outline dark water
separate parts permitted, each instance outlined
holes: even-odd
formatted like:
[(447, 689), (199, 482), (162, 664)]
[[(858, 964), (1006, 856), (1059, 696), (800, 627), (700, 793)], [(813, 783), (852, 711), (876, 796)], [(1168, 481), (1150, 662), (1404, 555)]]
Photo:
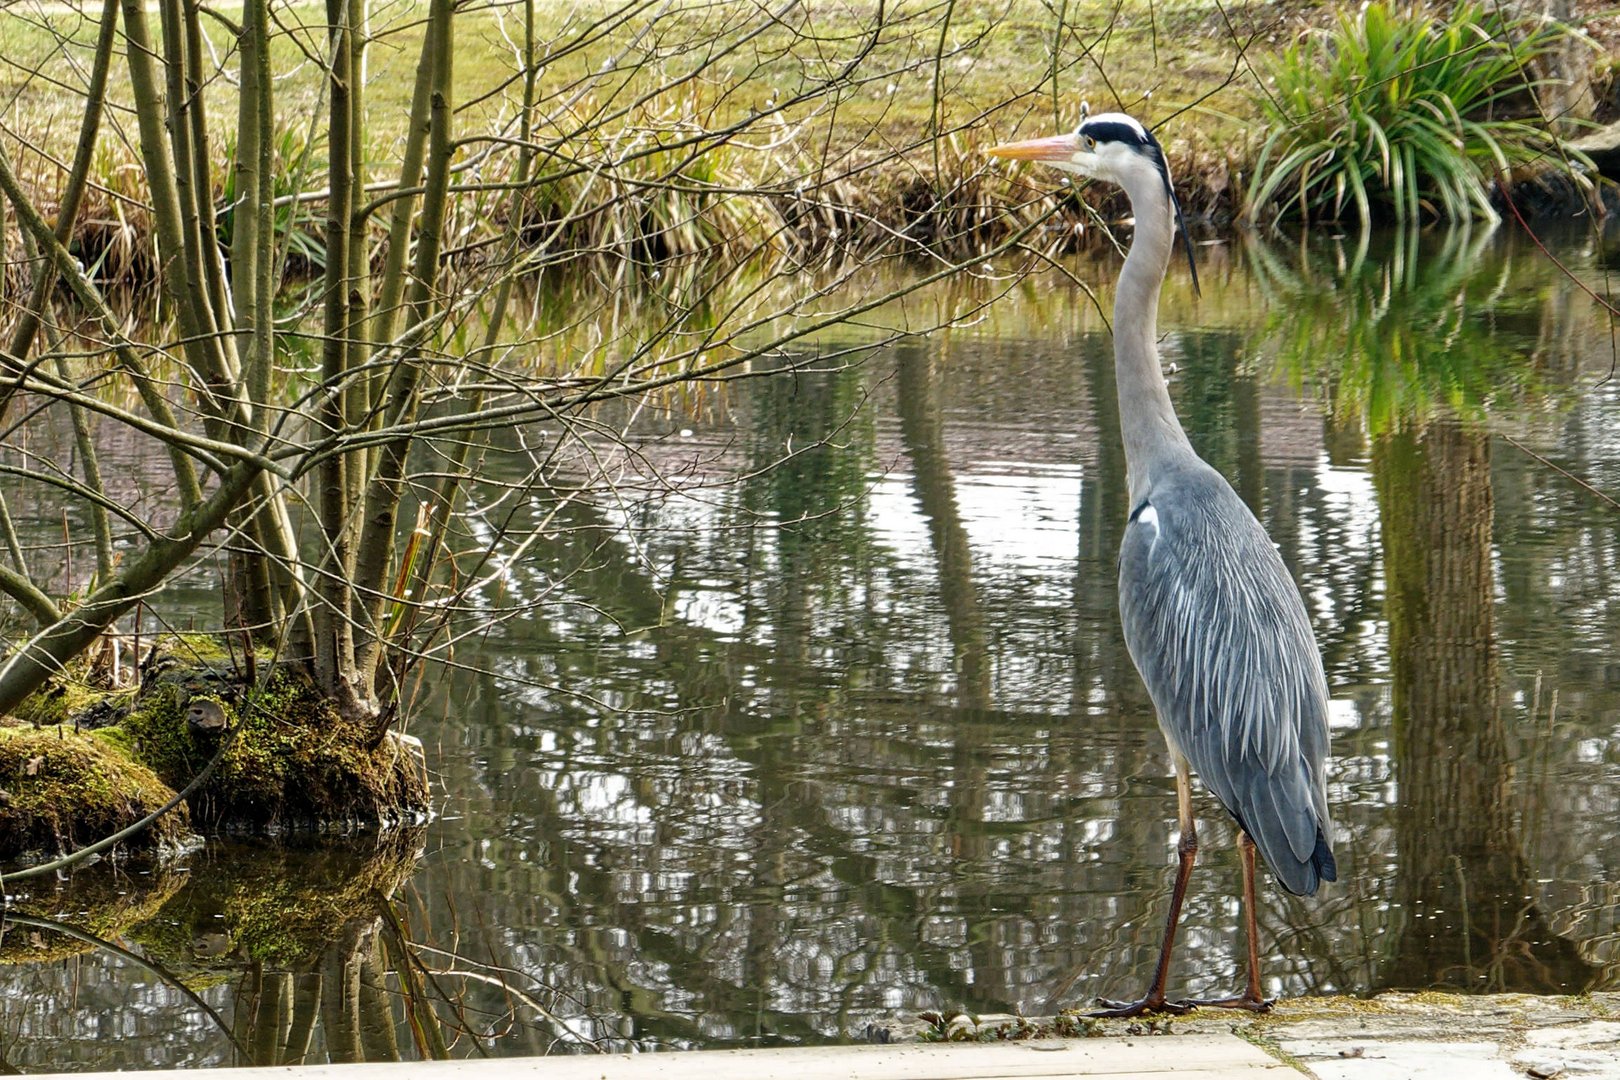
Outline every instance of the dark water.
[[(499, 603), (528, 607), (458, 646), (454, 667), (424, 673), (411, 722), (439, 779), (441, 815), (422, 837), (369, 855), (213, 846), (171, 872), (83, 873), (70, 888), (31, 887), (36, 908), (72, 918), (125, 950), (86, 947), (35, 924), (10, 924), (0, 948), (0, 1060), (21, 1069), (198, 1065), (828, 1042), (862, 1037), (869, 1024), (923, 1009), (1038, 1012), (1141, 991), (1156, 949), (1176, 839), (1168, 757), (1118, 629), (1113, 559), (1127, 508), (1105, 325), (1056, 274), (1005, 297), (976, 324), (804, 372), (735, 385), (693, 416), (645, 415), (615, 495), (521, 504), (518, 518), (543, 525), (499, 584)], [(1609, 325), (1592, 300), (1527, 243), (1476, 234), (1204, 249), (1204, 300), (1171, 283), (1162, 347), (1188, 434), (1256, 509), (1303, 586), (1333, 688), (1331, 789), (1341, 881), (1310, 900), (1262, 887), (1261, 946), (1267, 991), (1291, 995), (1420, 987), (1571, 993), (1620, 985), (1620, 510), (1569, 477), (1620, 496), (1620, 392)], [(1240, 980), (1236, 859), (1225, 815), (1200, 794), (1202, 852), (1185, 916), (1172, 993), (1222, 993)], [(1555, 247), (1575, 275), (1606, 292), (1604, 245), (1577, 234)], [(1077, 271), (1103, 281), (1114, 269), (1105, 258)], [(196, 587), (199, 623), (218, 619)]]

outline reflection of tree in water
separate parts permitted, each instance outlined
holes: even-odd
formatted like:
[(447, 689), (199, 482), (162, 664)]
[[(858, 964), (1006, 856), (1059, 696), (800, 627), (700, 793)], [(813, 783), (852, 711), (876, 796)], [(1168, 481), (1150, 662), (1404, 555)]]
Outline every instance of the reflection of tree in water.
[(982, 608), (974, 581), (972, 554), (957, 502), (954, 477), (947, 454), (939, 367), (941, 360), (937, 353), (916, 343), (902, 343), (894, 348), (898, 370), (898, 407), (902, 440), (912, 465), (914, 494), (929, 528), (930, 539), (938, 567), (938, 589), (951, 639), (957, 682), (957, 700), (962, 707), (988, 708), (991, 694), (989, 662)]
[[(1116, 637), (1113, 560), (1124, 510), (1118, 477), (1101, 463), (1119, 439), (1100, 434), (1081, 491), (1081, 569), (1076, 575), (1072, 716), (970, 708), (974, 649), (999, 650), (997, 583), (969, 558), (963, 512), (974, 493), (949, 464), (963, 437), (945, 406), (960, 388), (937, 359), (907, 353), (895, 376), (897, 428), (923, 533), (915, 550), (891, 550), (868, 508), (875, 456), (848, 412), (883, 375), (828, 371), (760, 384), (741, 442), (752, 466), (809, 447), (779, 478), (751, 477), (744, 505), (716, 499), (715, 514), (678, 538), (649, 515), (646, 544), (627, 545), (613, 516), (578, 500), (559, 515), (557, 548), (537, 542), (529, 563), (562, 571), (579, 610), (610, 611), (637, 630), (633, 656), (585, 647), (555, 649), (575, 628), (542, 616), (522, 632), (553, 643), (546, 662), (576, 669), (575, 688), (610, 692), (613, 712), (574, 702), (549, 707), (544, 723), (562, 748), (537, 755), (506, 690), (492, 685), (479, 753), (489, 755), (486, 783), (512, 768), (527, 778), (522, 828), (544, 855), (519, 867), (509, 847), (498, 868), (466, 871), (495, 925), (525, 928), (514, 965), (580, 991), (579, 1025), (601, 1037), (649, 1046), (826, 1038), (895, 993), (911, 1007), (1013, 1008), (1075, 971), (1125, 979), (1138, 959), (1130, 931), (1160, 902), (1170, 800), (1148, 707)], [(1264, 936), (1288, 956), (1288, 987), (1362, 988), (1397, 966), (1394, 937), (1370, 938), (1390, 954), (1344, 961), (1358, 943), (1348, 892), (1302, 914), (1274, 903)], [(1305, 493), (1297, 525), (1278, 534), (1304, 567), (1332, 552), (1332, 516)], [(1210, 432), (1257, 421), (1222, 377), (1189, 387), (1187, 373), (1178, 392), (1210, 400)], [(1406, 840), (1409, 824), (1380, 809), (1355, 819), (1366, 862)], [(705, 622), (668, 598), (701, 590), (745, 600), (740, 625)], [(1219, 896), (1227, 870), (1216, 855), (1207, 867), (1198, 927), (1229, 927)], [(1182, 350), (1219, 373), (1232, 371), (1230, 343), (1210, 335)], [(1222, 435), (1218, 450), (1244, 474), (1245, 446)], [(1375, 598), (1376, 559), (1355, 568), (1357, 587)], [(1269, 514), (1293, 481), (1265, 474)], [(1396, 864), (1386, 895), (1419, 894)], [(1111, 385), (1088, 379), (1094, 405), (1112, 405)], [(494, 985), (468, 999), (495, 1010), (502, 992)], [(1081, 738), (1046, 738), (1056, 724), (1085, 729)], [(1086, 342), (1106, 361), (1106, 340)]]
[(1398, 900), (1404, 918), (1381, 981), (1397, 987), (1446, 986), (1474, 990), (1575, 993), (1589, 988), (1596, 972), (1581, 959), (1572, 943), (1551, 933), (1525, 856), (1512, 789), (1513, 766), (1501, 703), (1492, 560), (1493, 507), (1488, 436), (1451, 423), (1433, 423), (1421, 432), (1387, 434), (1375, 444), (1373, 466), (1382, 508), (1395, 728), (1394, 751), (1399, 789), (1396, 822)]
[[(858, 500), (868, 483), (864, 469), (836, 459), (831, 442), (871, 437), (849, 411), (863, 396), (861, 372), (818, 373), (772, 384), (768, 394), (803, 394), (807, 415), (795, 424), (785, 403), (767, 400), (757, 432), (760, 454), (772, 460), (796, 448), (791, 478), (761, 476), (745, 493), (749, 513), (720, 536), (751, 539), (749, 578), (774, 555), (782, 565), (759, 578), (773, 591), (734, 638), (673, 615), (644, 564), (617, 541), (615, 523), (583, 499), (557, 507), (553, 530), (532, 545), (529, 565), (569, 570), (568, 595), (585, 610), (608, 612), (657, 660), (607, 715), (565, 706), (549, 719), (562, 738), (555, 776), (525, 794), (525, 811), (548, 846), (546, 860), (522, 868), (523, 884), (501, 886), (540, 899), (549, 923), (580, 928), (545, 945), (546, 964), (588, 995), (583, 1026), (652, 1045), (712, 1044), (717, 1017), (736, 1038), (806, 1040), (817, 1034), (806, 1015), (782, 1006), (811, 995), (821, 960), (834, 963), (840, 996), (869, 998), (901, 953), (954, 1001), (985, 1010), (1006, 1010), (999, 977), (977, 986), (972, 974), (997, 971), (1000, 954), (990, 934), (970, 934), (976, 960), (962, 971), (956, 952), (926, 939), (927, 913), (940, 905), (939, 888), (898, 881), (885, 853), (851, 841), (868, 814), (904, 822), (913, 812), (906, 805), (869, 805), (878, 790), (847, 779), (852, 755), (879, 772), (930, 752), (940, 731), (898, 734), (879, 747), (860, 726), (838, 715), (842, 696), (817, 680), (812, 662), (827, 643), (813, 632), (830, 617), (858, 619), (847, 631), (868, 642), (877, 667), (895, 623), (842, 573), (872, 546)], [(565, 779), (605, 775), (627, 779), (613, 806), (595, 805), (584, 815)], [(977, 760), (991, 732), (983, 722), (949, 727), (956, 752)], [(990, 833), (971, 806), (956, 817), (968, 847)], [(646, 894), (643, 874), (674, 876), (673, 901)], [(647, 833), (617, 835), (609, 822), (634, 819), (645, 808), (652, 822)], [(808, 936), (802, 928), (818, 909), (835, 920)], [(954, 800), (984, 800), (983, 789), (967, 784)], [(580, 834), (581, 816), (601, 817), (603, 828)], [(817, 775), (815, 759), (837, 764), (837, 777)], [(586, 665), (589, 658), (565, 652), (559, 662)], [(713, 786), (721, 771), (733, 776), (725, 791)], [(504, 731), (504, 717), (492, 715), (488, 730)], [(473, 993), (487, 1007), (498, 990)], [(1005, 914), (986, 904), (985, 923)]]
[[(559, 516), (559, 548), (537, 542), (526, 565), (561, 581), (579, 611), (611, 611), (639, 630), (630, 649), (564, 647), (578, 627), (545, 611), (497, 663), (574, 669), (570, 685), (613, 702), (611, 711), (551, 698), (541, 720), (514, 708), (514, 691), (491, 684), (477, 749), (497, 813), (522, 798), (515, 839), (456, 891), (488, 896), (494, 925), (529, 928), (515, 946), (525, 968), (580, 990), (585, 1023), (600, 1036), (657, 1045), (824, 1038), (898, 996), (906, 1007), (994, 1010), (1035, 1002), (1070, 971), (1127, 979), (1140, 963), (1131, 930), (1160, 898), (1172, 802), (1148, 704), (1117, 640), (1113, 563), (1125, 510), (1110, 419), (1112, 386), (1091, 369), (1107, 366), (1107, 340), (1088, 335), (1080, 345), (1097, 433), (1080, 492), (1080, 562), (1064, 629), (1076, 643), (1058, 671), (1073, 680), (1068, 706), (1019, 712), (1019, 689), (992, 688), (992, 710), (956, 708), (975, 680), (959, 678), (980, 640), (999, 663), (1010, 608), (995, 576), (968, 559), (965, 522), (976, 493), (949, 465), (965, 441), (951, 411), (975, 371), (1004, 377), (1006, 356), (963, 372), (908, 353), (891, 385), (885, 371), (812, 373), (756, 384), (739, 441), (751, 467), (775, 460), (790, 445), (811, 450), (773, 481), (750, 473), (745, 503), (716, 497), (711, 518), (648, 517), (633, 546), (612, 515), (577, 501)], [(1325, 594), (1318, 610), (1340, 671), (1382, 683), (1383, 656), (1358, 660), (1375, 634), (1382, 566), (1376, 542), (1347, 556), (1332, 530), (1375, 530), (1342, 514), (1303, 469), (1296, 478), (1268, 469), (1261, 484), (1278, 537)], [(1359, 921), (1352, 890), (1302, 912), (1273, 903), (1264, 938), (1276, 942), (1287, 987), (1367, 988), (1396, 952), (1384, 912)], [(883, 471), (847, 405), (895, 386), (897, 433), (911, 473), (908, 505), (921, 509), (917, 545), (897, 548), (872, 510), (872, 476)], [(1254, 430), (1254, 409), (1234, 396), (1230, 342), (1211, 334), (1184, 346), (1185, 366), (1210, 365), (1208, 383), (1178, 379), (1178, 393), (1208, 399), (1216, 451), (1243, 476), (1253, 449), (1217, 433), (1229, 422)], [(1397, 847), (1396, 814), (1371, 801), (1345, 811), (1354, 861), (1365, 867)], [(1389, 781), (1388, 726), (1345, 740), (1380, 771), (1352, 782), (1380, 792)], [(1188, 912), (1199, 929), (1227, 928), (1218, 854), (1206, 868), (1204, 907)], [(703, 591), (741, 609), (734, 622), (706, 620), (668, 598)], [(1400, 899), (1401, 870), (1394, 860), (1374, 894)], [(1339, 614), (1352, 607), (1361, 631), (1341, 630)], [(529, 657), (528, 642), (545, 639), (544, 659)], [(535, 749), (542, 726), (558, 747)], [(519, 866), (515, 851), (542, 852)], [(1227, 958), (1225, 939), (1206, 954)]]
[(1394, 823), (1394, 896), (1378, 897), (1399, 905), (1396, 936), (1375, 979), (1380, 985), (1558, 992), (1585, 990), (1595, 977), (1571, 943), (1554, 935), (1532, 898), (1537, 891), (1524, 851), (1512, 786), (1512, 758), (1502, 710), (1492, 557), (1493, 508), (1489, 436), (1443, 417), (1484, 418), (1495, 406), (1537, 395), (1540, 378), (1532, 347), (1542, 341), (1534, 291), (1508, 291), (1510, 248), (1488, 244), (1489, 234), (1460, 231), (1428, 243), (1416, 232), (1394, 235), (1387, 248), (1373, 252), (1366, 234), (1325, 262), (1306, 251), (1293, 267), (1264, 245), (1253, 248), (1259, 278), (1273, 293), (1280, 365), (1295, 378), (1322, 383), (1340, 427), (1352, 422), (1373, 433), (1372, 470), (1381, 509), (1394, 721), (1393, 766), (1399, 794)]
[(1179, 358), (1173, 384), (1178, 412), (1196, 453), (1226, 476), (1257, 518), (1266, 512), (1263, 503), (1264, 472), (1260, 454), (1259, 388), (1255, 379), (1242, 371), (1242, 339), (1236, 331), (1203, 331), (1178, 334), (1175, 340)]
[[(1174, 801), (1151, 707), (1119, 639), (1115, 559), (1126, 506), (1107, 336), (1030, 340), (1023, 326), (1007, 339), (920, 343), (853, 370), (840, 363), (732, 388), (739, 428), (635, 445), (673, 481), (633, 474), (616, 496), (535, 503), (545, 525), (500, 584), (533, 600), (530, 612), (456, 654), (477, 672), (432, 672), (455, 715), (413, 720), (439, 760), (450, 809), (435, 830), (433, 862), (396, 904), (410, 945), (363, 903), (309, 956), (251, 955), (200, 906), (171, 940), (139, 942), (198, 986), (259, 1060), (427, 1056), (406, 1018), (408, 952), (453, 1055), (475, 1053), (463, 1030), (497, 1034), (496, 1053), (537, 1052), (595, 1041), (615, 1048), (828, 1041), (895, 1011), (1061, 1007), (1134, 982), (1154, 954), (1167, 889)], [(1178, 404), (1201, 451), (1227, 469), (1305, 580), (1338, 703), (1358, 721), (1334, 734), (1341, 843), (1353, 881), (1304, 905), (1267, 889), (1261, 937), (1283, 992), (1403, 985), (1581, 987), (1584, 971), (1550, 930), (1583, 942), (1613, 931), (1616, 894), (1579, 868), (1610, 865), (1598, 781), (1547, 797), (1542, 834), (1506, 794), (1520, 734), (1498, 671), (1537, 672), (1565, 690), (1557, 734), (1535, 752), (1571, 764), (1576, 741), (1607, 734), (1601, 681), (1547, 633), (1531, 653), (1526, 626), (1564, 614), (1546, 574), (1563, 568), (1600, 613), (1611, 565), (1548, 558), (1578, 520), (1593, 558), (1613, 559), (1612, 522), (1531, 481), (1479, 436), (1438, 428), (1434, 402), (1377, 429), (1352, 407), (1357, 386), (1425, 385), (1423, 349), (1456, 341), (1442, 387), (1481, 382), (1461, 369), (1478, 320), (1511, 324), (1512, 341), (1556, 351), (1560, 333), (1520, 295), (1465, 282), (1457, 303), (1455, 265), (1438, 267), (1429, 316), (1375, 240), (1348, 281), (1365, 291), (1342, 303), (1332, 298), (1356, 244), (1290, 269), (1306, 293), (1273, 295), (1268, 308), (1317, 324), (1297, 370), (1340, 403), (1330, 460), (1358, 471), (1371, 454), (1384, 534), (1356, 471), (1352, 500), (1311, 462), (1313, 430), (1265, 430), (1264, 446), (1296, 452), (1260, 458), (1262, 426), (1283, 409), (1248, 371), (1258, 350), (1223, 330), (1167, 338)], [(1077, 559), (1053, 559), (1040, 579), (979, 539), (986, 506), (984, 449), (1033, 434), (1031, 463), (1076, 484)], [(8, 989), (52, 979), (52, 1001), (81, 990), (84, 1014), (145, 1031), (228, 1058), (227, 1036), (185, 1003), (87, 963), (80, 984), (50, 963), (8, 980)], [(1188, 992), (1225, 985), (1232, 976), (1235, 868), (1213, 813), (1177, 975)], [(1370, 311), (1394, 333), (1401, 305), (1460, 338), (1407, 334), (1389, 349), (1407, 364), (1332, 382), (1347, 339), (1387, 348), (1345, 322)], [(38, 1060), (48, 1022), (10, 1002), (0, 1020)], [(1395, 624), (1397, 720), (1391, 720), (1382, 619)], [(1511, 347), (1487, 358), (1505, 388), (1524, 386)], [(1611, 659), (1600, 622), (1581, 625), (1588, 664)], [(1564, 880), (1528, 888), (1525, 851)], [(1505, 602), (1489, 606), (1492, 542)], [(1443, 239), (1404, 261), (1425, 275)], [(1586, 774), (1613, 769), (1614, 742)]]
[[(397, 922), (390, 914), (390, 898), (414, 870), (421, 850), (419, 829), (383, 836), (371, 851), (215, 845), (188, 858), (189, 874), (116, 874), (119, 913), (140, 913), (137, 923), (103, 911), (81, 913), (60, 924), (9, 915), (1, 932), (22, 941), (67, 942), (86, 953), (96, 950), (173, 988), (193, 1023), (178, 1026), (199, 1047), (200, 1063), (276, 1065), (323, 1061), (400, 1060), (399, 974), (408, 970), (402, 937), (385, 953), (382, 939)], [(6, 1021), (23, 1053), (13, 1050), (12, 1064), (48, 1065), (99, 1058), (65, 1050), (80, 1029), (53, 1030), (54, 1020), (20, 1011)], [(429, 1056), (435, 1038), (442, 1045), (441, 1022), (425, 1025), (426, 1043), (404, 1054)], [(121, 1032), (147, 1025), (153, 1017), (133, 1015), (112, 1020)], [(39, 950), (26, 947), (17, 958), (37, 963)], [(28, 907), (54, 907), (44, 894)], [(124, 1067), (142, 1064), (139, 1059), (121, 1058)], [(144, 1013), (137, 1002), (124, 1002), (135, 1013)]]
[(1273, 312), (1268, 332), (1280, 367), (1294, 382), (1319, 384), (1331, 408), (1334, 429), (1367, 431), (1372, 439), (1371, 469), (1379, 497), (1394, 717), (1392, 765), (1397, 788), (1388, 894), (1371, 898), (1398, 904), (1393, 943), (1381, 947), (1374, 985), (1571, 992), (1590, 986), (1599, 974), (1550, 928), (1524, 848), (1523, 808), (1516, 801), (1513, 746), (1502, 709), (1493, 552), (1494, 509), (1490, 439), (1478, 426), (1505, 409), (1545, 402), (1548, 385), (1566, 382), (1572, 324), (1566, 284), (1538, 285), (1545, 261), (1540, 252), (1488, 232), (1461, 230), (1430, 236), (1414, 231), (1302, 243), (1293, 257), (1261, 241), (1248, 250)]
[[(1165, 814), (1119, 814), (1121, 759), (1142, 760), (1142, 716), (1078, 706), (1121, 727), (1092, 734), (1079, 755), (1067, 730), (1086, 721), (984, 707), (982, 620), (989, 594), (977, 592), (946, 444), (943, 368), (900, 370), (900, 440), (912, 465), (912, 493), (930, 531), (920, 568), (884, 546), (859, 504), (838, 524), (814, 516), (866, 496), (870, 478), (856, 470), (854, 489), (824, 482), (807, 453), (791, 490), (758, 483), (747, 495), (751, 558), (739, 574), (743, 591), (775, 589), (734, 628), (713, 628), (679, 617), (680, 607), (661, 601), (645, 560), (616, 540), (613, 522), (581, 499), (559, 509), (551, 535), (535, 540), (526, 567), (590, 567), (565, 579), (579, 610), (606, 611), (637, 631), (638, 653), (656, 658), (615, 686), (617, 711), (594, 715), (562, 701), (546, 720), (559, 744), (524, 787), (525, 828), (545, 841), (545, 859), (500, 871), (500, 883), (468, 891), (535, 898), (541, 912), (491, 914), (500, 925), (546, 926), (531, 953), (586, 999), (590, 1029), (650, 1045), (803, 1038), (849, 1027), (833, 1010), (871, 1008), (898, 993), (914, 1006), (1006, 1011), (1077, 960), (1123, 949), (1087, 911), (1133, 892), (1106, 879), (1117, 866), (1149, 866), (1163, 848)], [(760, 385), (767, 397), (802, 395), (808, 416), (797, 423), (783, 402), (764, 401), (751, 432), (767, 460), (789, 445), (813, 448), (830, 433), (856, 443), (866, 429), (824, 404), (840, 380), (861, 387), (858, 372)], [(480, 745), (496, 775), (530, 759), (518, 745)], [(1104, 861), (1066, 856), (1095, 849), (1095, 822), (1123, 823)], [(512, 722), (495, 702), (481, 727), (503, 744)], [(864, 642), (865, 654), (832, 649), (828, 630)], [(698, 533), (706, 544), (742, 539), (726, 526)], [(588, 803), (583, 793), (594, 777), (613, 801)], [(775, 521), (809, 525), (789, 537)], [(1053, 918), (1054, 896), (1073, 907)], [(828, 663), (849, 665), (832, 679)]]
[[(838, 608), (861, 590), (872, 555), (865, 499), (873, 453), (873, 420), (863, 354), (834, 349), (824, 366), (808, 365), (758, 382), (749, 400), (747, 442), (748, 466), (734, 512), (717, 533), (721, 543), (741, 542), (748, 550), (751, 569), (762, 571), (761, 621), (768, 623), (779, 657), (808, 663), (819, 644), (810, 634), (818, 607)], [(774, 551), (777, 566), (763, 565)], [(827, 571), (843, 566), (845, 573)]]

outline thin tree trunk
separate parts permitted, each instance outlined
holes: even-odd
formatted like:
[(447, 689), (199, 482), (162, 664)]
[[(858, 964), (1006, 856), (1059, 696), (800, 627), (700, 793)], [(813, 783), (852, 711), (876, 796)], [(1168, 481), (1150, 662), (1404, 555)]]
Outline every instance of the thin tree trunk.
[[(384, 264), (373, 313), (370, 337), (376, 351), (386, 349), (396, 334), (407, 281), (412, 232), (417, 200), (415, 196), (399, 195), (393, 199)], [(433, 81), (434, 36), (439, 30), (431, 20), (426, 29), (415, 78), (410, 116), (397, 187), (402, 191), (415, 188), (421, 180), (429, 134), (432, 125), (430, 110)], [(368, 397), (374, 401), (380, 400), (387, 379), (383, 373), (370, 376), (373, 388)]]
[[(219, 328), (207, 296), (197, 198), (195, 155), (205, 149), (193, 145), (192, 110), (185, 85), (184, 30), (179, 3), (174, 0), (161, 4), (164, 79), (161, 86), (151, 68), (152, 51), (147, 35), (145, 7), (137, 0), (125, 0), (125, 17), (131, 84), (136, 94), (142, 153), (152, 197), (152, 213), (158, 236), (163, 281), (175, 303), (188, 363), (206, 382), (209, 391), (200, 395), (205, 417), (213, 422), (226, 417), (229, 409), (220, 396), (231, 378), (221, 360)], [(219, 438), (223, 432), (216, 422), (209, 424), (210, 434)]]
[[(360, 194), (365, 191), (368, 176), (365, 139), (365, 101), (364, 96), (368, 15), (365, 0), (348, 0), (351, 78), (349, 87), (351, 189), (356, 206), (349, 211), (346, 277), (348, 288), (348, 323), (345, 333), (349, 369), (357, 368), (368, 357), (367, 340), (370, 299), (370, 246), (368, 242), (369, 219), (357, 211)], [(369, 380), (361, 377), (346, 393), (346, 419), (351, 430), (360, 430), (366, 422), (372, 403), (368, 392)], [(362, 479), (367, 475), (365, 450), (352, 455), (347, 495), (351, 509), (359, 495)], [(357, 523), (351, 518), (350, 528), (357, 531)]]
[[(416, 354), (428, 337), (436, 301), (437, 271), (447, 210), (451, 160), (454, 150), (452, 139), (453, 99), (453, 0), (432, 0), (429, 10), (429, 28), (424, 48), (431, 50), (429, 102), (430, 127), (426, 179), (412, 279), (407, 296), (407, 328), (400, 346), (400, 360), (391, 373), (381, 411), (384, 423), (394, 426), (414, 418), (424, 365)], [(365, 509), (354, 576), (354, 592), (366, 605), (368, 628), (380, 628), (387, 598), (385, 583), (393, 558), (393, 538), (402, 491), (405, 462), (413, 440), (400, 437), (381, 446), (365, 497)], [(374, 647), (366, 652), (369, 667), (359, 672), (368, 695), (378, 653)]]
[[(90, 490), (98, 495), (105, 495), (99, 464), (99, 458), (87, 415), (81, 407), (69, 404), (68, 409), (75, 437), (75, 444), (85, 485)], [(108, 511), (104, 502), (89, 500), (86, 508), (91, 520), (97, 559), (97, 582), (105, 582), (111, 578), (115, 562), (112, 534)], [(68, 374), (65, 361), (58, 355), (55, 365), (61, 378), (67, 382)]]
[(185, 63), (184, 75), (185, 111), (189, 119), (193, 202), (199, 246), (199, 265), (210, 315), (218, 331), (217, 346), (226, 374), (234, 381), (241, 379), (234, 338), (231, 334), (232, 312), (213, 204), (212, 164), (202, 77), (204, 51), (200, 15), (201, 6), (196, 0), (183, 0)]
[[(535, 22), (535, 0), (524, 0), (524, 89), (519, 134), (519, 148), (504, 246), (505, 266), (515, 266), (520, 253), (534, 156), (532, 140), (539, 71)], [(451, 459), (433, 497), (428, 526), (428, 544), (417, 554), (414, 565), (407, 568), (410, 596), (417, 604), (424, 600), (441, 555), (475, 443), (483, 440), (471, 434), (457, 441), (450, 453)], [(482, 352), (494, 349), (504, 326), (516, 277), (509, 272), (501, 279), (484, 333)], [(372, 632), (356, 651), (359, 670), (382, 674), (380, 652), (384, 627), (380, 622), (372, 624)], [(419, 80), (417, 100), (425, 117), (428, 85), (426, 80)], [(471, 414), (481, 408), (485, 397), (481, 391), (470, 398), (465, 410)], [(396, 689), (392, 678), (378, 691), (392, 698)], [(425, 139), (419, 141), (414, 177), (420, 174), (420, 148)], [(408, 614), (404, 626), (406, 634), (416, 620)], [(402, 270), (405, 244), (399, 245)], [(382, 339), (374, 339), (374, 345), (386, 344)], [(404, 232), (408, 237), (408, 215)]]
[[(89, 169), (93, 159), (99, 126), (105, 103), (107, 82), (117, 36), (119, 0), (104, 0), (90, 78), (85, 97), (86, 112), (81, 124), (75, 156), (58, 206), (55, 235), (65, 245), (71, 236), (83, 195), (88, 186)], [(57, 277), (55, 268), (50, 259), (43, 256), (34, 278), (31, 295), (14, 329), (6, 350), (16, 363), (22, 363), (30, 349)], [(6, 395), (0, 398), (0, 415), (4, 414)]]
[[(90, 282), (76, 259), (29, 200), (4, 153), (0, 149), (0, 191), (12, 204), (21, 229), (31, 234), (77, 300), (92, 314), (120, 366), (128, 371), (149, 413), (162, 426), (177, 433), (181, 430), (162, 388), (152, 379), (139, 355), (118, 332), (120, 320), (109, 310), (103, 298)], [(178, 440), (169, 443), (171, 461), (184, 506), (195, 507), (203, 498), (197, 475), (182, 443)], [(156, 131), (163, 130), (158, 122)]]
[[(273, 357), (272, 284), (261, 280), (260, 247), (273, 244), (273, 210), (269, 191), (268, 120), (273, 110), (273, 85), (268, 69), (268, 17), (266, 0), (244, 0), (238, 43), (241, 57), (236, 150), (234, 159), (231, 251), (233, 320), (247, 341), (244, 391), (253, 407), (257, 435), (266, 434), (268, 376)], [(275, 518), (278, 502), (273, 491), (268, 491), (256, 513), (238, 524), (244, 540), (231, 551), (226, 570), (226, 626), (247, 629), (257, 641), (271, 642), (285, 619), (285, 580), (279, 589), (268, 553), (279, 530)], [(224, 300), (224, 288), (215, 287), (216, 303)]]
[[(347, 0), (327, 0), (327, 13), (331, 31), (328, 138), (330, 151), (323, 310), (322, 375), (324, 390), (315, 418), (324, 436), (341, 433), (347, 420), (345, 383), (350, 369), (347, 336), (351, 323), (348, 275), (350, 224), (353, 213), (353, 41)], [(348, 703), (349, 694), (364, 693), (350, 681), (353, 673), (352, 595), (349, 583), (351, 552), (349, 453), (332, 453), (317, 467), (315, 501), (324, 546), (317, 563), (314, 664), (317, 685)]]

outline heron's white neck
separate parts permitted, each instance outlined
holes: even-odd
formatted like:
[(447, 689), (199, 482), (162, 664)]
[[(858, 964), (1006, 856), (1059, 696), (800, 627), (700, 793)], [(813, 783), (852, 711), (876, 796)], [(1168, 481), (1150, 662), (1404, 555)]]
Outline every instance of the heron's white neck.
[(1138, 504), (1150, 488), (1154, 469), (1193, 452), (1173, 409), (1158, 355), (1156, 319), (1159, 295), (1175, 240), (1175, 218), (1160, 177), (1143, 174), (1125, 185), (1135, 217), (1134, 235), (1117, 287), (1113, 324), (1118, 401), (1132, 507)]

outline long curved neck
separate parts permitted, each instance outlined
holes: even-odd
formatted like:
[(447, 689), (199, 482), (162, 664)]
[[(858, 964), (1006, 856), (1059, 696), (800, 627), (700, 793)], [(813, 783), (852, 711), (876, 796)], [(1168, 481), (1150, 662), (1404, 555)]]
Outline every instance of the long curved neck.
[(1117, 391), (1131, 502), (1133, 508), (1148, 491), (1156, 468), (1194, 453), (1173, 409), (1158, 355), (1156, 319), (1160, 290), (1175, 241), (1175, 222), (1170, 203), (1157, 176), (1127, 187), (1135, 218), (1134, 236), (1117, 287), (1113, 324)]

